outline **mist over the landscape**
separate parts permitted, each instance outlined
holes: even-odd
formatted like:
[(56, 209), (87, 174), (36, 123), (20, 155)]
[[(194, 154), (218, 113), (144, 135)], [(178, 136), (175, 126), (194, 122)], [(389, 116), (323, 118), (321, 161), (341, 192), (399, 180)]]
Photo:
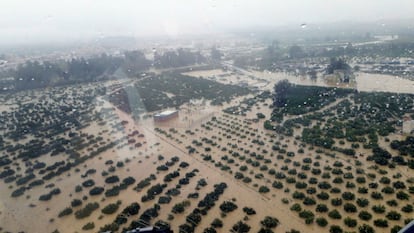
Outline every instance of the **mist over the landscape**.
[(215, 233), (219, 232), (246, 233), (414, 233), (414, 0), (250, 0), (156, 0), (150, 1), (128, 0), (111, 1), (107, 0), (0, 0), (0, 233), (76, 233), (80, 232), (121, 233)]
[(212, 0), (194, 1), (190, 0), (172, 1), (135, 1), (131, 0), (113, 1), (106, 0), (102, 1), (84, 0), (61, 1), (43, 0), (39, 1), (9, 0), (3, 0), (0, 4), (0, 30), (1, 34), (0, 44), (29, 44), (40, 43), (80, 41), (111, 36), (125, 36), (138, 37), (165, 36), (173, 38), (185, 35), (208, 34), (220, 33), (238, 30), (274, 29), (280, 27), (298, 27), (302, 24), (317, 25), (331, 23), (351, 22), (355, 23), (368, 22), (380, 24), (391, 21), (412, 19), (414, 14), (414, 2), (410, 0), (391, 1), (387, 0), (368, 0), (328, 1), (322, 0), (302, 1), (298, 0), (286, 1), (279, 1), (263, 0), (259, 1), (243, 0)]

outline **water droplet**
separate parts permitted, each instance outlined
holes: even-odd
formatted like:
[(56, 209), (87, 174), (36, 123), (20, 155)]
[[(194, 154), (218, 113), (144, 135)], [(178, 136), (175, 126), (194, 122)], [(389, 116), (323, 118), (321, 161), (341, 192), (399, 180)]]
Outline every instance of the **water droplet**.
[(307, 24), (306, 23), (302, 23), (300, 26), (302, 27), (300, 28), (304, 28), (303, 29), (307, 27)]

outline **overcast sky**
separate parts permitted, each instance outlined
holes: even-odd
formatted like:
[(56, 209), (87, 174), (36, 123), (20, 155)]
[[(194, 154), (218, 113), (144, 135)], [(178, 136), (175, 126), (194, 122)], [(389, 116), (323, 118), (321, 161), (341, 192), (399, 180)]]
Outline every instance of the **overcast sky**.
[(403, 19), (414, 18), (414, 0), (144, 0), (0, 0), (0, 43), (11, 42), (48, 41), (81, 39), (97, 37), (124, 35), (134, 36), (163, 35), (174, 36), (186, 34), (211, 33), (223, 31), (230, 29), (240, 29), (257, 26), (264, 27), (271, 26), (292, 25), (304, 23), (311, 24), (325, 22), (352, 21), (375, 21), (387, 19)]

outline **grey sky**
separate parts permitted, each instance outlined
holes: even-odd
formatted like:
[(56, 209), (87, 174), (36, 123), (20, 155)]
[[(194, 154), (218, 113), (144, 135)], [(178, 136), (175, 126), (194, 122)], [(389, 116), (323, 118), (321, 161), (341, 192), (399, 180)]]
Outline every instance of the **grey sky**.
[(340, 21), (374, 21), (386, 19), (413, 18), (414, 14), (414, 0), (144, 0), (0, 0), (0, 44), (10, 41), (18, 42), (66, 40), (90, 38), (100, 36), (128, 35), (135, 36), (160, 35), (177, 36), (177, 35), (215, 32), (233, 28), (244, 28), (258, 26), (279, 26), (289, 24), (314, 23)]

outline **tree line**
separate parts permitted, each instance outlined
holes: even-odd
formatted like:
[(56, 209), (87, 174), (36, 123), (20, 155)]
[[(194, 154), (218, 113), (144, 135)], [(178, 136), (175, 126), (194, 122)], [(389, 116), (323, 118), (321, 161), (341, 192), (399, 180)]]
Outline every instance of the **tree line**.
[(142, 72), (149, 70), (151, 68), (171, 68), (187, 66), (206, 63), (207, 59), (198, 51), (195, 52), (180, 48), (174, 51), (168, 51), (161, 53), (156, 52), (153, 59), (148, 59), (142, 51), (125, 51), (122, 56), (115, 56), (104, 54), (90, 58), (72, 58), (71, 60), (43, 61), (27, 61), (23, 64), (18, 65), (15, 69), (9, 69), (0, 73), (0, 77), (11, 77), (14, 79), (7, 84), (9, 90), (18, 90), (16, 91), (38, 88), (97, 81), (111, 79), (120, 75), (130, 77), (138, 76)]

